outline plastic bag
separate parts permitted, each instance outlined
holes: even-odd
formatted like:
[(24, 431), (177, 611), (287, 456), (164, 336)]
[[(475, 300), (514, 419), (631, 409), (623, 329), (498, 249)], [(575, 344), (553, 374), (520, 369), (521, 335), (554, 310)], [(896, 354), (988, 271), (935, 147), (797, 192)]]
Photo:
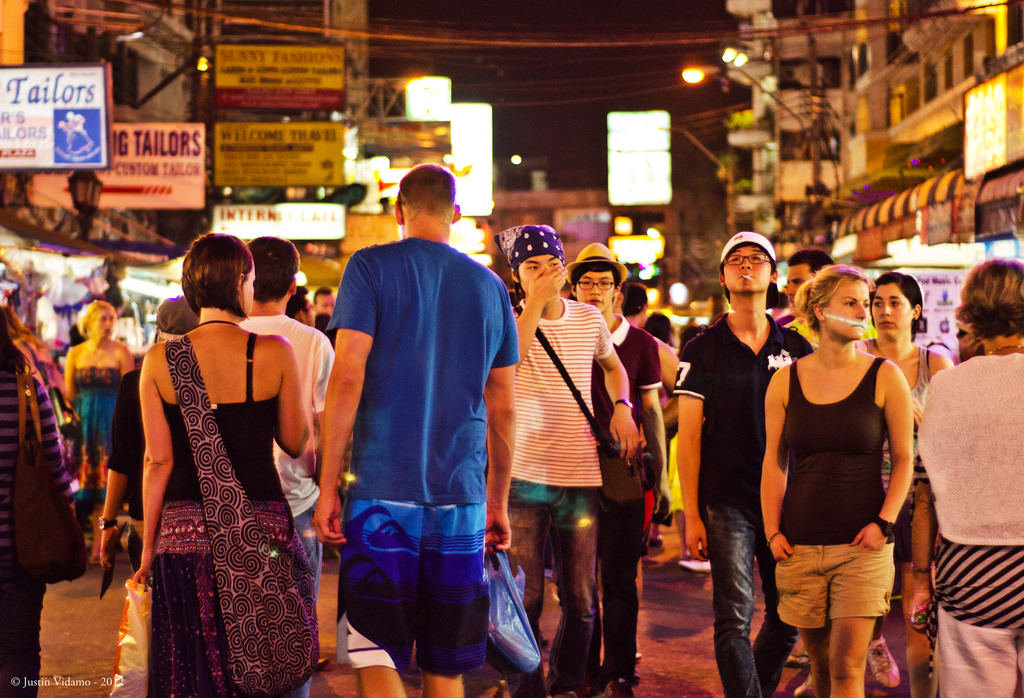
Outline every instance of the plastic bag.
[(525, 575), (520, 567), (513, 578), (506, 551), (491, 551), (486, 554), (489, 562), (487, 566), (490, 598), (487, 651), (487, 662), (503, 673), (531, 673), (538, 667), (541, 660), (540, 651), (529, 622), (522, 600), (525, 588)]
[(127, 596), (119, 631), (111, 696), (142, 697), (148, 695), (148, 687), (152, 622), (151, 608), (152, 600), (152, 589), (146, 585), (137, 583), (129, 578), (125, 584)]

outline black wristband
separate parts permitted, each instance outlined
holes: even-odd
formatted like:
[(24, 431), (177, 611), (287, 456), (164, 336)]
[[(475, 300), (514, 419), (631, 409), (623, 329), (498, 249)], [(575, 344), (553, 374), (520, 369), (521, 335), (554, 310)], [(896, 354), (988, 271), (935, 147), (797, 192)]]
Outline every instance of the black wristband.
[(100, 526), (100, 530), (106, 530), (118, 527), (118, 523), (116, 518), (112, 519), (105, 519), (101, 517), (99, 518)]
[(893, 536), (895, 528), (895, 523), (884, 519), (879, 516), (875, 518), (873, 522), (879, 527), (885, 537), (889, 538)]

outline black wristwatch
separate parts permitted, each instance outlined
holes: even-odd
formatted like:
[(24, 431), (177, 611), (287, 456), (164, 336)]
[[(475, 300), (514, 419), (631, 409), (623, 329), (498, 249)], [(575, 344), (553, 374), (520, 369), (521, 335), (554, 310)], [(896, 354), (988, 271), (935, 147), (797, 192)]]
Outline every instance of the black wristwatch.
[(613, 406), (621, 403), (625, 405), (628, 409), (633, 410), (633, 405), (628, 399), (619, 399), (614, 401)]
[(873, 521), (880, 529), (885, 537), (889, 538), (893, 536), (895, 527), (895, 523), (884, 519), (879, 516), (874, 519)]
[(110, 520), (100, 517), (100, 530), (106, 530), (118, 527), (117, 519), (110, 519)]

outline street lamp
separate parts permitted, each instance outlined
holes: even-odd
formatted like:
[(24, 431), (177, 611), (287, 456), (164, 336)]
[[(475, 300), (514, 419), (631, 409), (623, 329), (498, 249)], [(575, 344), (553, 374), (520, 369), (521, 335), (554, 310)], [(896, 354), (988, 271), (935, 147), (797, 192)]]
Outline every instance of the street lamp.
[(79, 237), (83, 240), (88, 240), (93, 221), (93, 217), (97, 209), (102, 189), (102, 183), (97, 177), (94, 171), (88, 171), (78, 170), (68, 177), (69, 190), (73, 204), (78, 214), (79, 228)]

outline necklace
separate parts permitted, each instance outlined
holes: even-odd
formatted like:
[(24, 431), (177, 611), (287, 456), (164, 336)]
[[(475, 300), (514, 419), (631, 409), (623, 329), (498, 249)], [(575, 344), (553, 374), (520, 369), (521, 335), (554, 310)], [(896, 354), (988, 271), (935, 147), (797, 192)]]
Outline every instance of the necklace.
[(210, 320), (202, 322), (197, 324), (197, 328), (205, 325), (214, 324), (223, 324), (232, 325), (238, 327), (237, 323), (229, 321), (219, 320)]
[(1024, 344), (1020, 344), (1016, 345), (1008, 345), (996, 348), (991, 350), (986, 353), (990, 355), (1009, 349), (1024, 349)]

